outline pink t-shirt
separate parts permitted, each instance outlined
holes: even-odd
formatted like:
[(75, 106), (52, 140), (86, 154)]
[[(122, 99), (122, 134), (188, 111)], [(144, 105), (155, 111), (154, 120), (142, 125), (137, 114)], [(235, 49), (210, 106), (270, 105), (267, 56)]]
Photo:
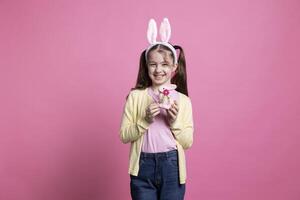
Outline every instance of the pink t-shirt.
[[(155, 116), (154, 120), (150, 125), (145, 133), (142, 148), (142, 152), (153, 153), (162, 152), (166, 152), (172, 150), (177, 149), (175, 139), (171, 131), (167, 121), (167, 112), (164, 108), (160, 108), (160, 112), (159, 114)], [(159, 98), (158, 95), (156, 95), (151, 87), (148, 87), (148, 94), (153, 97), (154, 101), (158, 102)], [(175, 90), (171, 90), (169, 95), (170, 95), (173, 99), (178, 101), (178, 92)]]

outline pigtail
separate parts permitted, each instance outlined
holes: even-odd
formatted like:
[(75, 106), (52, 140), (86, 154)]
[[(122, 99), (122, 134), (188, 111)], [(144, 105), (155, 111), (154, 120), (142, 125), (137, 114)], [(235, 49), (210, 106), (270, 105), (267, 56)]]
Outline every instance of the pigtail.
[(177, 45), (174, 45), (174, 47), (177, 51), (178, 48), (180, 51), (178, 59), (178, 66), (176, 70), (176, 72), (171, 81), (172, 83), (177, 85), (177, 89), (176, 90), (188, 96), (187, 81), (186, 64), (184, 52), (181, 46)]
[(131, 90), (138, 89), (144, 89), (150, 86), (151, 84), (151, 80), (149, 76), (148, 75), (148, 70), (146, 62), (146, 60), (145, 56), (146, 50), (144, 50), (140, 56), (139, 69), (137, 78), (135, 87), (133, 88), (131, 88)]

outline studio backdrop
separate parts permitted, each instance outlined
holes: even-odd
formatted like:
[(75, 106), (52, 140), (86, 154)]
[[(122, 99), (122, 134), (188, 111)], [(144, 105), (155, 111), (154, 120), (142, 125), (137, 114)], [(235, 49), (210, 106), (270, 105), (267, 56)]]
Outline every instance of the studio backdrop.
[(182, 46), (185, 52), (187, 68), (188, 90), (192, 103), (195, 129), (193, 146), (186, 152), (187, 171), (186, 200), (300, 200), (300, 166), (300, 92), (299, 70), (300, 34), (300, 0), (208, 0), (164, 1), (70, 0), (51, 1), (27, 0), (0, 0), (0, 85), (1, 89), (0, 130), (0, 200), (130, 200), (130, 193), (128, 167), (129, 145), (122, 144), (119, 138), (119, 129), (126, 96), (136, 83), (140, 54), (148, 45), (146, 30), (150, 18), (160, 21), (165, 17), (169, 18), (172, 28), (171, 43)]

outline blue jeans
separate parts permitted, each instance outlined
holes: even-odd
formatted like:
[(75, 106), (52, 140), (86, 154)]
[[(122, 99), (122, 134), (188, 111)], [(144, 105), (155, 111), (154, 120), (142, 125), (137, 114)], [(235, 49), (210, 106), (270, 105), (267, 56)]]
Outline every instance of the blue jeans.
[(130, 184), (131, 196), (133, 200), (183, 200), (185, 192), (185, 184), (180, 184), (179, 181), (178, 153), (176, 149), (171, 151), (158, 153), (141, 153), (139, 166), (140, 166), (139, 172), (137, 176), (130, 175)]

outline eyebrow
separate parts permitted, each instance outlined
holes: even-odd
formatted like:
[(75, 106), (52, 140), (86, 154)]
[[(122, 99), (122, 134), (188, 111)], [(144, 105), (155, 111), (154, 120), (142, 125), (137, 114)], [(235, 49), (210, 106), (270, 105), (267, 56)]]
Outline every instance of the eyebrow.
[[(164, 62), (159, 62), (162, 63), (170, 63), (167, 61), (162, 61)], [(157, 62), (151, 61), (148, 62), (151, 63), (155, 63)]]

